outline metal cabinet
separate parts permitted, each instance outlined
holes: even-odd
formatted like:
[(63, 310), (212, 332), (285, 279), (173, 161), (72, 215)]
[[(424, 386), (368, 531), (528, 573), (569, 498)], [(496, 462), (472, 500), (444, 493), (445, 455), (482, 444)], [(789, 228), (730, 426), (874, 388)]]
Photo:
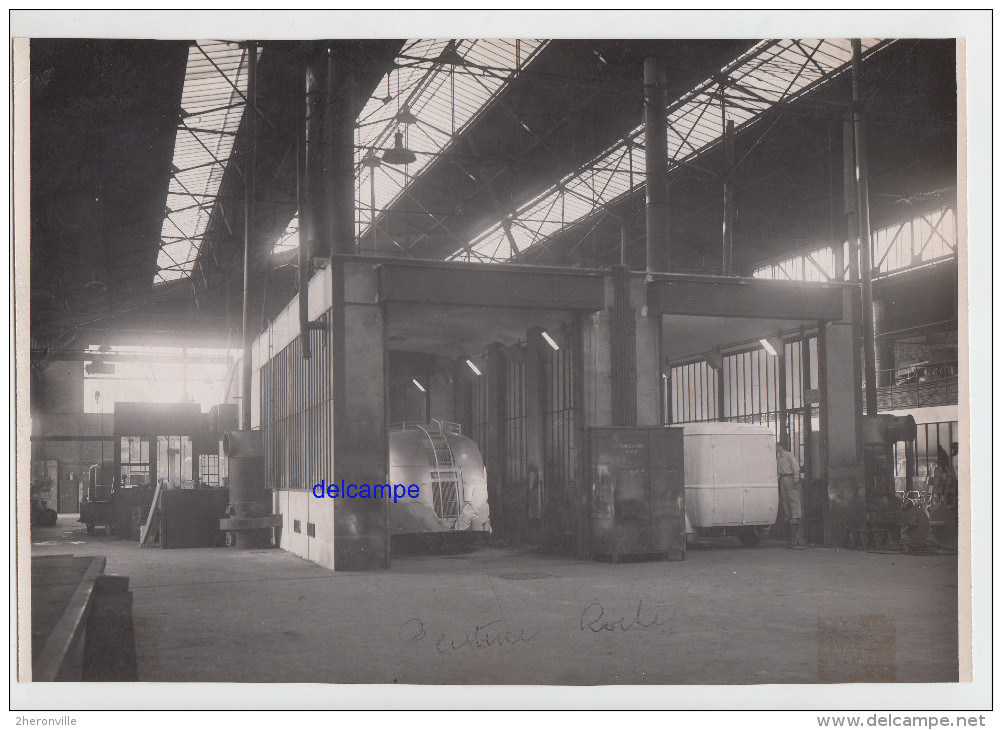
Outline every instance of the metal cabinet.
[(683, 453), (683, 431), (679, 428), (651, 427), (602, 427), (589, 429), (589, 447), (592, 482), (592, 555), (611, 558), (615, 563), (623, 556), (647, 556), (681, 560), (685, 557), (685, 521)]

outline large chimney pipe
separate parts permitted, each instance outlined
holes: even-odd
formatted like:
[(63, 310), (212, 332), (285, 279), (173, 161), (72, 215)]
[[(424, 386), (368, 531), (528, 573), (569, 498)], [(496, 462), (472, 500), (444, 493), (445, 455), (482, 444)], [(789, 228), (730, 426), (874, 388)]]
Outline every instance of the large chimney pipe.
[(860, 254), (860, 269), (862, 286), (863, 348), (866, 415), (876, 415), (878, 411), (875, 357), (875, 339), (873, 314), (872, 265), (868, 185), (868, 172), (860, 87), (861, 83), (861, 44), (859, 39), (852, 39), (853, 50), (851, 71), (852, 81), (853, 130), (855, 143), (856, 163), (855, 167)]
[(243, 352), (241, 366), (241, 402), (239, 423), (242, 431), (251, 429), (252, 359), (253, 337), (250, 324), (250, 292), (252, 276), (252, 255), (253, 221), (255, 190), (257, 115), (256, 108), (257, 62), (257, 48), (253, 43), (247, 46), (248, 68), (247, 107), (245, 113), (249, 143), (250, 156), (243, 166), (244, 174), (244, 240), (242, 326), (242, 338)]
[(354, 166), (355, 102), (356, 88), (353, 61), (354, 50), (351, 43), (343, 41), (332, 41), (327, 50), (327, 135), (330, 247), (332, 254), (357, 254), (355, 230), (355, 187)]

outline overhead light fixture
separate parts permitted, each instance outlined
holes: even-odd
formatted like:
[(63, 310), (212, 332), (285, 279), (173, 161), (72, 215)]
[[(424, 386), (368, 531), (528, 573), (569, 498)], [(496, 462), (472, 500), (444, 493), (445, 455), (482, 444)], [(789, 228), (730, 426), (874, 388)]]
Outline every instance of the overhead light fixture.
[(395, 135), (394, 147), (384, 152), (382, 157), (382, 161), (388, 164), (399, 165), (407, 165), (415, 162), (417, 158), (414, 152), (404, 147), (403, 140), (403, 133), (398, 131)]
[(412, 379), (413, 384), (422, 392), (426, 392), (426, 390), (424, 386), (419, 382), (415, 379)]
[(542, 331), (541, 336), (554, 351), (559, 351), (560, 347), (557, 343), (546, 331)]
[(396, 115), (396, 119), (399, 123), (408, 124), (416, 123), (420, 120), (412, 113), (407, 105), (404, 105)]
[(362, 167), (375, 168), (380, 166), (381, 162), (378, 156), (371, 150), (362, 158), (361, 163)]
[(480, 370), (470, 359), (466, 359), (466, 363), (468, 366), (477, 376), (481, 376), (482, 374)]
[(777, 350), (770, 341), (766, 338), (761, 338), (759, 341), (765, 350), (772, 356), (777, 356)]

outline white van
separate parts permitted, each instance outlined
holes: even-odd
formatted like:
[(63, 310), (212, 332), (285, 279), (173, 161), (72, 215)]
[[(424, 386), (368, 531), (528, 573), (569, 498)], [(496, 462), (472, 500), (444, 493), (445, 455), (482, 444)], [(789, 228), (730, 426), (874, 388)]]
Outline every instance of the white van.
[(684, 430), (684, 475), (687, 537), (692, 541), (697, 537), (736, 535), (745, 546), (751, 547), (759, 543), (762, 529), (775, 523), (779, 502), (775, 434), (770, 426), (729, 422), (679, 424)]

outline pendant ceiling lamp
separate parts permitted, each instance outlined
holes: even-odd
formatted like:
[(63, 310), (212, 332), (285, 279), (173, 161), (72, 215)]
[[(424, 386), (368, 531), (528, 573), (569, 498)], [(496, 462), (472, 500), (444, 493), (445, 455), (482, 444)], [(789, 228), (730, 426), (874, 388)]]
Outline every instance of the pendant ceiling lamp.
[(399, 165), (406, 165), (416, 162), (416, 156), (414, 152), (404, 146), (402, 132), (396, 131), (394, 138), (394, 146), (392, 149), (385, 151), (382, 157), (382, 161), (388, 164)]

